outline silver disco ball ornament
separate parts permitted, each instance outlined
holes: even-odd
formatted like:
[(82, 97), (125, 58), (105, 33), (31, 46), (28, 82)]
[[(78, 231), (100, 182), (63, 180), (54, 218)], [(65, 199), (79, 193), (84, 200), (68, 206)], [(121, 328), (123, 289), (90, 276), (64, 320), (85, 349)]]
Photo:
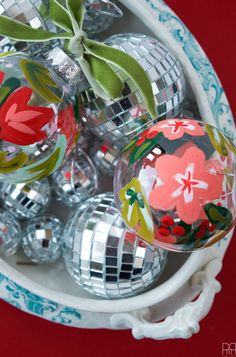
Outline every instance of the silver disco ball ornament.
[(51, 197), (51, 189), (47, 178), (28, 184), (24, 183), (20, 183), (15, 185), (6, 183), (2, 184), (1, 189), (0, 188), (2, 203), (4, 208), (8, 210), (17, 217), (22, 218), (30, 218), (34, 217), (41, 212), (46, 209)]
[[(185, 78), (181, 67), (177, 59), (171, 53), (161, 42), (154, 38), (139, 34), (123, 34), (121, 35), (115, 35), (106, 40), (106, 43), (127, 53), (134, 57), (142, 66), (150, 78), (157, 105), (158, 119), (171, 118), (176, 116), (180, 113), (185, 94)], [(92, 131), (97, 135), (112, 141), (118, 140), (128, 142), (136, 134), (144, 130), (153, 120), (146, 109), (144, 101), (139, 91), (133, 81), (127, 76), (122, 71), (117, 72), (124, 78), (125, 84), (122, 98), (113, 102), (104, 100), (95, 95), (91, 87), (87, 90), (83, 91), (81, 95), (81, 108), (84, 119), (90, 126)]]
[(56, 261), (60, 257), (61, 251), (61, 246), (62, 224), (56, 217), (48, 216), (40, 217), (32, 219), (25, 229), (23, 237), (23, 242), (22, 246), (25, 254), (34, 262), (39, 263), (51, 263)]
[(127, 229), (114, 203), (113, 193), (107, 193), (93, 197), (82, 204), (65, 228), (62, 246), (64, 258), (68, 271), (76, 283), (93, 294), (108, 298), (121, 298), (136, 295), (148, 289), (157, 279), (162, 272), (166, 262), (166, 252), (161, 249), (157, 249), (140, 241), (136, 235)]
[(82, 150), (78, 149), (75, 155), (65, 165), (61, 170), (54, 173), (52, 177), (53, 179), (53, 187), (55, 192), (59, 199), (70, 206), (78, 203), (90, 197), (96, 192), (98, 184), (97, 181), (97, 175), (95, 167), (90, 159)]
[[(41, 28), (47, 30), (55, 30), (56, 28), (51, 20), (46, 16), (47, 12), (47, 0), (4, 0), (0, 2), (0, 14), (6, 16), (23, 23), (29, 25), (33, 28), (37, 29)], [(2, 52), (15, 51), (26, 51), (35, 54), (41, 52), (42, 50), (46, 51), (50, 49), (53, 45), (53, 43), (59, 43), (59, 40), (42, 43), (29, 43), (18, 41), (16, 42), (4, 37), (0, 37), (0, 48)]]
[(96, 167), (100, 170), (102, 174), (110, 176), (113, 176), (118, 159), (121, 153), (121, 146), (117, 143), (113, 143), (109, 141), (105, 140), (97, 140), (94, 146), (91, 150), (91, 157)]
[(0, 256), (4, 257), (9, 256), (15, 254), (21, 242), (22, 234), (20, 225), (16, 218), (10, 213), (6, 211), (0, 211)]

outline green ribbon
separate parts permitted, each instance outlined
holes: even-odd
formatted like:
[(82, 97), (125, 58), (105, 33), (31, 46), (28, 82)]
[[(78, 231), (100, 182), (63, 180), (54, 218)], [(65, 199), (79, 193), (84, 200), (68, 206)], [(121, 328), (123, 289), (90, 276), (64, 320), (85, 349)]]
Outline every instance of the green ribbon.
[(117, 72), (118, 69), (127, 74), (134, 82), (143, 97), (147, 110), (154, 119), (157, 117), (156, 106), (151, 83), (149, 78), (142, 66), (132, 57), (124, 52), (101, 43), (95, 41), (89, 40), (87, 35), (83, 30), (83, 25), (85, 9), (84, 0), (65, 0), (65, 6), (62, 5), (60, 0), (50, 0), (50, 12), (49, 16), (54, 24), (64, 31), (58, 33), (42, 30), (44, 29), (35, 29), (18, 21), (9, 18), (5, 16), (0, 16), (0, 35), (5, 36), (17, 41), (36, 42), (41, 42), (59, 39), (63, 39), (68, 40), (68, 51), (74, 55), (92, 88), (97, 95), (107, 100), (114, 100), (122, 97), (122, 93), (124, 86), (123, 80)]
[(130, 196), (129, 203), (131, 205), (132, 205), (136, 202), (137, 202), (140, 208), (144, 208), (145, 207), (144, 202), (144, 200), (143, 199), (138, 197), (139, 195), (139, 193), (134, 190), (130, 188), (129, 188), (126, 193), (128, 197), (129, 196)]

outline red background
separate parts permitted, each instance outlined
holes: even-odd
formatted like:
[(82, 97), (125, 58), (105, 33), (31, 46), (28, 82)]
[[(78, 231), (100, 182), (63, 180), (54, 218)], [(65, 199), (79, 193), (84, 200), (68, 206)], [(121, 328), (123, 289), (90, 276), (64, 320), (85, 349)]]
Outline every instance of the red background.
[[(161, 341), (145, 340), (137, 341), (132, 338), (130, 331), (87, 330), (68, 328), (26, 314), (0, 301), (0, 355), (5, 357), (23, 356), (46, 357), (55, 355), (59, 357), (64, 356), (110, 356), (137, 356), (153, 354), (166, 357), (175, 356), (182, 357), (189, 356), (194, 357), (221, 356), (221, 343), (226, 342), (236, 342), (236, 314), (235, 310), (236, 290), (236, 270), (234, 264), (236, 260), (236, 242), (234, 238), (225, 258), (223, 270), (218, 277), (223, 286), (221, 293), (217, 295), (213, 308), (208, 315), (201, 323), (201, 332), (188, 340), (175, 340)], [(180, 17), (199, 41), (206, 52), (221, 80), (230, 101), (232, 109), (236, 117), (235, 84), (235, 67), (236, 47), (235, 34), (236, 0), (202, 0), (198, 1), (180, 0), (167, 0), (168, 4)]]

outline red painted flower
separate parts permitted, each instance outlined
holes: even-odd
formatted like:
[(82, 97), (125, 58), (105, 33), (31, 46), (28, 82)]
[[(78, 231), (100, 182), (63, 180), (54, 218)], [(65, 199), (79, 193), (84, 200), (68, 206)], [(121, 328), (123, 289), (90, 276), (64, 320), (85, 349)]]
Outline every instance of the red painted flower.
[(146, 130), (140, 135), (138, 141), (137, 139), (136, 145), (139, 146), (143, 144), (147, 139), (151, 139), (155, 137), (156, 135), (157, 137), (158, 131), (150, 131), (150, 129), (149, 129), (147, 130)]
[(67, 144), (67, 151), (69, 150), (74, 143), (77, 131), (78, 131), (78, 125), (76, 122), (75, 118), (73, 105), (68, 105), (65, 109), (61, 110), (58, 114), (58, 128), (62, 130), (60, 131), (66, 136)]
[(203, 216), (203, 207), (205, 203), (219, 198), (222, 192), (223, 175), (219, 174), (219, 167), (215, 164), (215, 160), (211, 160), (205, 161), (205, 156), (204, 152), (195, 146), (193, 146), (186, 150), (182, 157), (177, 157), (174, 155), (163, 155), (157, 160), (155, 166), (158, 177), (162, 183), (161, 185), (155, 187), (152, 191), (149, 197), (150, 204), (153, 208), (165, 211), (176, 209), (179, 218), (188, 224), (191, 224)]
[(52, 120), (54, 113), (51, 108), (30, 106), (28, 104), (32, 94), (32, 90), (27, 87), (22, 87), (22, 88), (15, 90), (6, 100), (0, 109), (0, 139), (10, 142), (17, 145), (29, 145), (42, 140), (46, 138), (47, 136), (46, 132), (41, 129)]
[(165, 120), (161, 121), (150, 130), (157, 130), (163, 133), (165, 137), (169, 139), (169, 140), (173, 140), (181, 138), (185, 133), (190, 135), (193, 136), (201, 136), (205, 135), (205, 133), (202, 127), (200, 126), (198, 121), (185, 119), (167, 119), (169, 120)]

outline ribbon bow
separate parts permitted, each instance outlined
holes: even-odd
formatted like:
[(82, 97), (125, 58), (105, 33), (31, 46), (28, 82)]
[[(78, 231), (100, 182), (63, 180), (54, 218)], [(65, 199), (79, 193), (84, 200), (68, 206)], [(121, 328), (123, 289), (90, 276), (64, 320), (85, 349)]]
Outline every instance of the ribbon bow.
[(122, 79), (117, 73), (117, 68), (126, 73), (134, 82), (142, 95), (147, 109), (153, 118), (156, 118), (156, 106), (151, 84), (148, 76), (140, 64), (132, 57), (124, 52), (101, 43), (88, 39), (87, 35), (83, 30), (83, 25), (85, 8), (83, 0), (65, 0), (65, 6), (61, 5), (60, 0), (50, 0), (50, 17), (54, 24), (64, 31), (56, 33), (40, 29), (36, 29), (17, 21), (4, 16), (0, 16), (0, 35), (5, 36), (17, 41), (34, 42), (42, 42), (57, 39), (63, 39), (68, 40), (68, 51), (74, 55), (92, 88), (97, 95), (107, 100), (114, 100), (122, 97), (122, 92), (124, 88), (124, 84)]

